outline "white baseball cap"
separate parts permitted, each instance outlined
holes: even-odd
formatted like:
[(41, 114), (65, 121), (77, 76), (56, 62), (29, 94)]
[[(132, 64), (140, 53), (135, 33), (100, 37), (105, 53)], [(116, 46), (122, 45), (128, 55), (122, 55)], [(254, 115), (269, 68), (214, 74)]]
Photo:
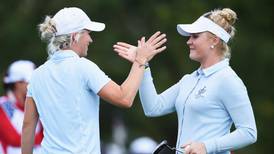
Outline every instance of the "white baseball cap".
[(229, 40), (231, 36), (220, 26), (215, 23), (209, 19), (203, 16), (199, 17), (194, 23), (190, 24), (178, 24), (177, 26), (177, 30), (179, 33), (180, 34), (184, 36), (188, 36), (193, 33), (198, 33), (207, 31), (212, 33), (219, 37), (221, 39), (225, 42), (227, 43)]
[(56, 36), (73, 33), (73, 32), (77, 32), (81, 30), (86, 29), (92, 31), (101, 31), (105, 29), (105, 24), (103, 23), (92, 21), (90, 19), (84, 11), (79, 8), (75, 7), (71, 7), (67, 8), (64, 8), (59, 11), (55, 14), (53, 18), (52, 18), (56, 25), (56, 31), (57, 29)]
[(35, 64), (33, 62), (26, 60), (20, 60), (13, 62), (9, 67), (7, 72), (7, 76), (4, 77), (4, 83), (8, 84), (20, 81), (24, 81), (29, 82), (33, 71), (34, 71), (35, 67)]

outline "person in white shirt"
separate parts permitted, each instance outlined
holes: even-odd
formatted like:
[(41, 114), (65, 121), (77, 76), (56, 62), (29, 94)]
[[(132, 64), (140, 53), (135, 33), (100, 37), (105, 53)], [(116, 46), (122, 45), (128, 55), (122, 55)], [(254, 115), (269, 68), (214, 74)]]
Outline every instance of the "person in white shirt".
[(145, 65), (153, 56), (165, 49), (163, 45), (166, 41), (165, 34), (157, 32), (153, 35), (145, 42), (144, 37), (139, 40), (136, 59), (125, 81), (120, 86), (113, 81), (93, 62), (85, 58), (88, 53), (88, 46), (92, 41), (90, 33), (94, 31), (101, 31), (105, 28), (105, 24), (97, 22), (91, 21), (84, 11), (79, 8), (73, 7), (61, 9), (52, 18), (48, 16), (43, 23), (39, 25), (41, 36), (48, 44), (49, 59), (42, 65), (34, 71), (28, 87), (26, 102), (26, 112), (24, 120), (22, 142), (22, 154), (32, 154), (33, 140), (33, 135), (38, 118), (41, 120), (44, 130), (44, 136), (41, 150), (43, 154), (100, 154), (99, 115), (99, 97), (114, 105), (127, 108), (131, 107), (143, 77)]

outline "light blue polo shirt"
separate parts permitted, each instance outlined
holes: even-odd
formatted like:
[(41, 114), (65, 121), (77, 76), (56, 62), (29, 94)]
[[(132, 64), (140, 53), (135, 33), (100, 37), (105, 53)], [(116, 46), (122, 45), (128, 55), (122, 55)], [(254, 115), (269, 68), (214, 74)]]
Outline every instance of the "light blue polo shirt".
[(34, 72), (28, 88), (27, 96), (33, 98), (36, 104), (40, 119), (44, 128), (44, 138), (42, 142), (42, 154), (100, 154), (99, 121), (99, 97), (97, 94), (103, 86), (107, 84), (110, 80), (100, 68), (96, 64), (85, 58), (80, 58), (73, 50), (57, 51), (51, 58), (38, 68)]
[[(178, 119), (178, 127), (177, 148), (179, 148), (185, 143), (189, 141), (198, 141), (204, 143), (208, 154), (226, 154), (230, 153), (229, 151), (240, 148), (255, 142), (257, 137), (257, 132), (253, 112), (246, 88), (241, 80), (232, 69), (229, 65), (228, 59), (226, 59), (206, 69), (199, 69), (191, 74), (186, 75), (177, 83), (160, 94), (158, 95), (156, 91), (152, 80), (151, 73), (149, 70), (145, 72), (145, 75), (140, 88), (140, 97), (144, 111), (147, 116), (161, 116), (176, 111)], [(230, 133), (230, 130), (233, 123), (235, 124), (236, 130)]]

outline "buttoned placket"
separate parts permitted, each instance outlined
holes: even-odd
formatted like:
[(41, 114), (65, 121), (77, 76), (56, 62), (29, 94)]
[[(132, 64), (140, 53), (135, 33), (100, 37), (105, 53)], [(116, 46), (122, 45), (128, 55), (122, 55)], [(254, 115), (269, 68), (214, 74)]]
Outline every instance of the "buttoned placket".
[[(179, 146), (180, 143), (182, 132), (183, 125), (184, 121), (184, 117), (185, 111), (186, 105), (185, 107), (186, 103), (188, 103), (189, 98), (197, 86), (203, 74), (203, 73), (199, 74), (198, 73), (197, 82), (196, 80), (195, 84), (192, 89), (191, 89), (184, 102), (183, 112), (181, 122), (181, 126), (179, 134), (179, 139), (177, 143), (177, 146), (176, 147), (180, 148), (180, 144)], [(179, 154), (179, 152), (176, 152), (176, 154)]]

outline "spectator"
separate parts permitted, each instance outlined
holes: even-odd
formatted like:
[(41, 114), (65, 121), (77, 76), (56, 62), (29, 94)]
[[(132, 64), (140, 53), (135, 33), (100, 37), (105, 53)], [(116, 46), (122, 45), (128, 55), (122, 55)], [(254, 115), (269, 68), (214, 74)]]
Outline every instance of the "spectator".
[[(27, 89), (27, 85), (30, 79), (32, 73), (35, 67), (35, 66), (31, 61), (23, 60), (19, 60), (12, 63), (9, 67), (5, 77), (4, 78), (4, 84), (5, 95), (0, 98), (0, 139), (4, 148), (3, 149), (3, 153), (8, 154), (21, 154), (21, 136), (23, 123), (24, 113), (24, 108)], [(35, 141), (35, 154), (39, 153), (40, 146), (43, 136), (41, 124), (39, 123), (37, 128), (35, 132), (36, 132)]]

